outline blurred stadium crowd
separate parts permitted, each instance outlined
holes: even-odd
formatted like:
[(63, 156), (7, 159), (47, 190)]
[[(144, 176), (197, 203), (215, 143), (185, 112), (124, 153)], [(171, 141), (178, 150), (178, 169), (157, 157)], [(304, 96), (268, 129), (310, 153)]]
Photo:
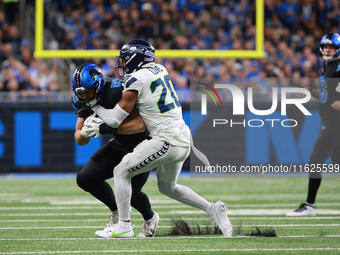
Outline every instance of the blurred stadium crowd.
[[(47, 62), (33, 58), (33, 48), (32, 48), (29, 40), (20, 36), (18, 26), (15, 21), (15, 17), (6, 15), (5, 11), (0, 10), (0, 88), (0, 92), (6, 92), (6, 99), (10, 99), (15, 100), (19, 97), (45, 95), (47, 91), (51, 91), (58, 90), (58, 85), (56, 77), (56, 70), (57, 66), (56, 62), (52, 67), (47, 65)], [(19, 94), (15, 92), (20, 92)], [(1, 94), (0, 99), (2, 99)]]
[[(122, 0), (60, 0), (51, 2), (59, 13), (53, 21), (47, 23), (47, 29), (51, 30), (56, 37), (59, 49), (118, 49), (128, 40), (138, 38), (149, 41), (156, 49), (196, 49), (255, 50), (255, 1), (247, 0), (167, 0), (140, 1)], [(298, 78), (302, 77), (317, 78), (321, 60), (319, 56), (319, 43), (323, 35), (330, 32), (340, 32), (340, 0), (265, 0), (265, 36), (264, 49), (266, 54), (265, 58), (256, 60), (242, 59), (158, 59), (158, 61), (167, 67), (175, 87), (182, 101), (189, 101), (189, 78), (219, 78), (223, 79), (238, 78)], [(0, 91), (21, 91), (23, 95), (59, 89), (56, 77), (57, 62), (53, 61), (48, 64), (32, 57), (33, 45), (27, 39), (19, 37), (17, 24), (8, 22), (4, 12), (0, 10)], [(98, 59), (90, 60), (100, 66), (106, 75), (114, 76), (114, 59)], [(85, 60), (77, 59), (74, 63), (79, 64)]]

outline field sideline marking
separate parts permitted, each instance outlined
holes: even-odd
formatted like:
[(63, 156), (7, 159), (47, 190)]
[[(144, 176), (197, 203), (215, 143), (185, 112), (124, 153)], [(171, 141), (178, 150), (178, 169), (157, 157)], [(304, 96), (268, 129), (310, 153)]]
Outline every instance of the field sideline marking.
[[(248, 225), (242, 224), (242, 227), (339, 227), (340, 225), (340, 224), (301, 224), (273, 225), (255, 224)], [(34, 229), (85, 229), (102, 228), (102, 226), (63, 226), (59, 227), (0, 227), (0, 230), (15, 230)], [(158, 228), (171, 228), (174, 226), (158, 226)], [(200, 225), (200, 227), (206, 227), (206, 225)], [(138, 226), (134, 227), (137, 228), (137, 227)]]

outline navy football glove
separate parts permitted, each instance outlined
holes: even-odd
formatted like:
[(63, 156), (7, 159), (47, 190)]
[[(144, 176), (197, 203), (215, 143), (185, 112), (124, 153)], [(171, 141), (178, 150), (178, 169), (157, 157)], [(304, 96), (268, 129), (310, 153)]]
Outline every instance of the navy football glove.
[(94, 113), (92, 109), (87, 105), (85, 101), (80, 101), (78, 97), (74, 94), (72, 98), (72, 105), (75, 111), (74, 114), (77, 114), (79, 118), (80, 117), (86, 118), (88, 117)]

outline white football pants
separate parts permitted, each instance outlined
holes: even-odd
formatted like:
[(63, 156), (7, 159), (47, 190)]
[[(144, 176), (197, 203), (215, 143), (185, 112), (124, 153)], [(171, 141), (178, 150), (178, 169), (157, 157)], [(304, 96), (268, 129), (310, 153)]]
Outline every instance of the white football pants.
[(131, 178), (134, 176), (144, 172), (150, 171), (157, 167), (157, 178), (159, 191), (165, 195), (180, 202), (200, 209), (208, 213), (212, 204), (187, 187), (182, 185), (177, 185), (177, 178), (181, 171), (183, 163), (190, 153), (190, 147), (181, 147), (169, 145), (169, 144), (154, 138), (150, 140), (145, 140), (136, 147), (133, 152), (129, 153), (122, 159), (121, 163), (116, 166), (114, 170), (114, 187), (120, 220), (126, 221), (130, 219), (130, 203), (132, 191), (131, 188)]

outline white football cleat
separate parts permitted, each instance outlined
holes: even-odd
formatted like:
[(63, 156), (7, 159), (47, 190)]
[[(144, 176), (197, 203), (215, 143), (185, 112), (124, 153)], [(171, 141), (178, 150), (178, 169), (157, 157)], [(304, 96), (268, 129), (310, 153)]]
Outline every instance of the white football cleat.
[(119, 219), (118, 210), (112, 212), (106, 225), (104, 229), (102, 230), (96, 231), (95, 234), (99, 237), (105, 238), (109, 238), (112, 237), (112, 227), (116, 224), (118, 224)]
[(215, 223), (220, 229), (225, 237), (232, 237), (232, 232), (233, 230), (232, 225), (227, 215), (227, 209), (224, 203), (220, 201), (217, 202), (212, 204), (212, 214), (211, 216)]
[(132, 226), (130, 222), (125, 222), (119, 221), (119, 223), (113, 226), (112, 231), (112, 237), (115, 238), (130, 238), (134, 236), (134, 234)]
[(289, 212), (285, 215), (288, 216), (315, 216), (316, 214), (315, 207), (312, 205), (306, 203), (302, 203), (299, 207), (299, 208), (291, 212)]
[(116, 225), (112, 225), (112, 226), (105, 227), (104, 230), (100, 230), (95, 232), (95, 233), (98, 237), (105, 238), (113, 238), (112, 234), (114, 229), (114, 226)]
[(159, 220), (159, 216), (154, 210), (153, 212), (154, 214), (152, 218), (146, 221), (145, 219), (144, 222), (141, 228), (141, 232), (136, 236), (140, 238), (152, 237), (155, 233)]

